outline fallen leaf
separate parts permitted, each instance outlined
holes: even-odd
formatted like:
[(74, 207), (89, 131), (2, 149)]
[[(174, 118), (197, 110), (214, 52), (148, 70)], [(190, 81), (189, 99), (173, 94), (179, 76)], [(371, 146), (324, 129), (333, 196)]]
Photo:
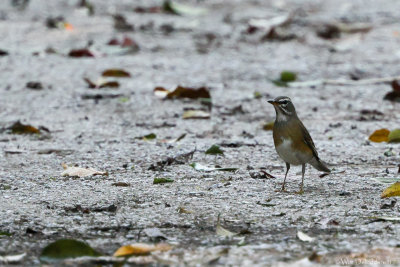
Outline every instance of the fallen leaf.
[(195, 170), (200, 171), (208, 172), (215, 171), (226, 171), (233, 172), (238, 170), (240, 168), (214, 168), (205, 166), (198, 163), (193, 163), (189, 165), (195, 169)]
[(340, 31), (340, 32), (349, 33), (366, 33), (370, 31), (373, 27), (371, 24), (367, 23), (336, 23), (337, 26)]
[(218, 216), (216, 230), (216, 234), (219, 236), (223, 237), (227, 237), (229, 238), (237, 235), (239, 234), (230, 231), (222, 227), (220, 223), (220, 213)]
[(186, 135), (186, 133), (185, 133), (181, 135), (177, 138), (173, 139), (165, 139), (160, 141), (164, 143), (170, 143), (168, 144), (173, 143), (174, 143), (178, 142), (183, 139)]
[(136, 137), (135, 139), (141, 139), (145, 141), (151, 141), (157, 138), (157, 135), (153, 133), (148, 134), (143, 136)]
[(196, 88), (185, 87), (181, 86), (177, 86), (174, 90), (175, 91), (170, 91), (162, 87), (157, 87), (154, 89), (154, 93), (157, 97), (164, 98), (172, 99), (177, 98), (183, 98), (198, 99), (203, 98), (210, 99), (211, 97), (208, 88), (204, 87)]
[(400, 141), (400, 129), (394, 129), (396, 130), (392, 130), (388, 136), (388, 142), (391, 143), (399, 143)]
[(117, 94), (105, 93), (97, 93), (95, 94), (84, 94), (80, 97), (84, 100), (93, 100), (97, 101), (103, 99), (109, 99), (125, 97), (121, 94)]
[(84, 80), (88, 85), (88, 87), (93, 89), (106, 88), (117, 88), (119, 87), (119, 83), (116, 81), (110, 81), (106, 79), (102, 78), (99, 78), (96, 82), (92, 82), (90, 79), (86, 78), (84, 78)]
[(384, 190), (381, 195), (381, 198), (385, 198), (397, 196), (400, 196), (400, 182), (396, 182)]
[(124, 70), (120, 69), (106, 69), (102, 74), (102, 76), (107, 77), (121, 77), (119, 78), (126, 77), (131, 77), (130, 73)]
[(69, 52), (68, 56), (71, 57), (94, 57), (94, 55), (89, 49), (83, 48), (85, 49), (74, 49)]
[(23, 254), (13, 255), (0, 256), (0, 264), (4, 264), (6, 265), (11, 264), (15, 264), (20, 262), (25, 258), (27, 254), (25, 253), (21, 253)]
[(134, 31), (134, 26), (128, 23), (123, 15), (119, 14), (115, 14), (114, 16), (113, 14), (114, 24), (114, 28), (119, 31), (124, 32), (130, 31)]
[(42, 83), (33, 81), (29, 82), (26, 85), (27, 88), (35, 90), (39, 90), (43, 89), (43, 87)]
[(141, 13), (161, 13), (162, 11), (162, 7), (158, 6), (144, 7), (139, 6), (141, 7), (136, 7), (134, 10), (134, 12)]
[(205, 14), (207, 11), (206, 9), (195, 7), (193, 7), (178, 3), (169, 0), (165, 0), (162, 8), (164, 12), (165, 12), (177, 15), (193, 16), (197, 16)]
[(390, 139), (388, 137), (390, 133), (391, 132), (387, 129), (380, 129), (375, 131), (369, 136), (369, 140), (373, 142), (386, 142)]
[(316, 239), (309, 236), (301, 231), (298, 231), (297, 234), (297, 238), (298, 236), (299, 240), (306, 242), (312, 242)]
[(57, 29), (61, 29), (72, 30), (73, 28), (73, 26), (69, 23), (65, 21), (64, 17), (60, 16), (56, 17), (50, 17), (46, 19), (46, 26), (49, 28)]
[(85, 177), (97, 175), (108, 175), (108, 172), (102, 172), (95, 170), (91, 168), (85, 169), (87, 168), (75, 167), (70, 167), (63, 163), (62, 165), (64, 169), (64, 170), (61, 174), (61, 176), (78, 177)]
[(48, 263), (52, 263), (69, 258), (73, 258), (86, 256), (90, 256), (94, 257), (102, 255), (96, 251), (87, 244), (81, 241), (70, 239), (60, 239), (46, 246), (42, 251), (39, 257), (40, 261)]
[(289, 85), (287, 84), (294, 81), (298, 78), (297, 77), (296, 73), (288, 71), (283, 71), (282, 73), (281, 71), (280, 78), (271, 81), (277, 86), (283, 87), (287, 87)]
[(16, 134), (40, 134), (41, 132), (39, 129), (32, 126), (23, 124), (19, 121), (17, 121), (11, 126), (7, 129), (11, 130), (11, 133)]
[(376, 217), (370, 217), (370, 219), (372, 219), (376, 221), (391, 221), (395, 222), (399, 221), (400, 223), (400, 217), (396, 217), (384, 216), (380, 216)]
[(8, 52), (4, 50), (0, 49), (0, 56), (7, 56), (8, 54)]
[(202, 110), (188, 110), (183, 113), (183, 119), (209, 119), (211, 115), (210, 113)]
[(168, 244), (164, 243), (160, 243), (155, 245), (151, 244), (140, 243), (137, 243), (133, 244), (120, 247), (112, 256), (119, 257), (137, 256), (148, 255), (154, 251), (167, 251), (172, 249), (172, 247)]
[(154, 184), (159, 184), (170, 183), (174, 182), (174, 180), (169, 178), (154, 178), (153, 183)]
[(205, 154), (210, 155), (222, 155), (224, 154), (223, 149), (222, 151), (218, 145), (213, 145), (208, 149), (206, 150)]
[(112, 186), (123, 187), (128, 187), (131, 185), (129, 183), (123, 182), (116, 182), (111, 184)]
[(272, 121), (263, 125), (263, 130), (268, 131), (272, 131), (274, 126), (274, 121)]
[(153, 241), (167, 240), (168, 239), (166, 235), (164, 233), (163, 234), (159, 228), (146, 228), (142, 231)]
[(249, 20), (248, 25), (247, 33), (252, 34), (258, 31), (262, 31), (263, 35), (260, 41), (273, 40), (278, 40), (282, 41), (291, 39), (296, 36), (292, 34), (286, 34), (281, 31), (281, 26), (285, 26), (289, 24), (291, 20), (291, 14), (287, 14), (279, 16), (268, 19), (262, 19), (258, 18)]
[(322, 24), (317, 27), (316, 33), (320, 38), (327, 39), (333, 39), (340, 38), (341, 32), (338, 26), (334, 24)]
[(187, 210), (187, 209), (183, 207), (179, 207), (177, 211), (179, 212), (177, 213), (184, 214), (192, 214), (193, 212), (189, 210)]

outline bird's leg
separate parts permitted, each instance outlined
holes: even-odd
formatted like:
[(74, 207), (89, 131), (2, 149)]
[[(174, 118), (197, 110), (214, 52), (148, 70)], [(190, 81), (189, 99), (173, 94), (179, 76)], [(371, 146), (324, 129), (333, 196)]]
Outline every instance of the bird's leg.
[(286, 163), (286, 170), (287, 168), (286, 172), (285, 177), (283, 182), (281, 191), (285, 191), (285, 184), (288, 172), (290, 168), (290, 164), (288, 163)]
[(306, 164), (302, 164), (302, 179), (300, 187), (300, 191), (297, 193), (302, 194), (303, 194), (304, 190), (303, 192), (303, 186), (304, 180), (305, 170)]

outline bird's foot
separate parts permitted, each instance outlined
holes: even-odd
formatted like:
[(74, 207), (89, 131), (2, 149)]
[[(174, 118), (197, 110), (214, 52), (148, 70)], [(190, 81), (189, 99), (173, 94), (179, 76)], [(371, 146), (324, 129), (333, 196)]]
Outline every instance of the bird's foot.
[(304, 194), (303, 187), (301, 187), (299, 191), (295, 193), (300, 195)]

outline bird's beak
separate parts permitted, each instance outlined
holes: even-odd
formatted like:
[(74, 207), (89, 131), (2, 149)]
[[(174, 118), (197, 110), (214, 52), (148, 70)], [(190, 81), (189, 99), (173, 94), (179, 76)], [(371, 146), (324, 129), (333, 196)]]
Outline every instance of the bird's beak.
[(269, 103), (273, 105), (275, 105), (277, 103), (273, 100), (268, 100), (268, 104)]

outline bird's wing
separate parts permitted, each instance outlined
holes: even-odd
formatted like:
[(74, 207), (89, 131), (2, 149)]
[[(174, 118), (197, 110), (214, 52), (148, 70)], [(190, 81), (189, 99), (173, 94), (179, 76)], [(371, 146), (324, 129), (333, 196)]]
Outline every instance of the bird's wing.
[(301, 129), (303, 134), (304, 140), (303, 140), (311, 149), (313, 154), (317, 159), (319, 158), (318, 155), (317, 151), (315, 147), (315, 145), (308, 131), (300, 120), (299, 119), (300, 127)]

